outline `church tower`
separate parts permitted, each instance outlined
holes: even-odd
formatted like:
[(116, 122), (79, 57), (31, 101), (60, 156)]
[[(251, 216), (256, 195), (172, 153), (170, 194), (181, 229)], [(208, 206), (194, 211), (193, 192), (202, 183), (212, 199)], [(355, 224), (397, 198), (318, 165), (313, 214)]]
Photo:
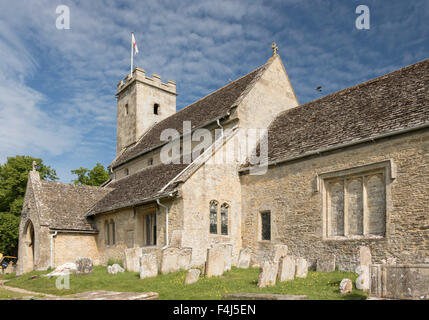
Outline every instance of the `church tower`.
[(117, 154), (127, 147), (133, 144), (155, 124), (168, 117), (176, 112), (176, 83), (169, 79), (167, 83), (163, 83), (160, 76), (152, 73), (152, 77), (148, 77), (143, 69), (135, 68), (132, 75), (128, 75), (125, 79), (120, 81), (117, 86), (117, 92), (115, 96), (117, 99)]

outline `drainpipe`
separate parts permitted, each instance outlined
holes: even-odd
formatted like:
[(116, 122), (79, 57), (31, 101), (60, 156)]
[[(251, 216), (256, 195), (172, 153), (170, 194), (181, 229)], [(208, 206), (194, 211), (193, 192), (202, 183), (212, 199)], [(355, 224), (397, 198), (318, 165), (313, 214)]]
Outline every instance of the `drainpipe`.
[(55, 238), (58, 232), (59, 231), (57, 231), (53, 232), (55, 233), (50, 234), (50, 268), (53, 268), (53, 252), (54, 236)]
[(220, 119), (217, 119), (217, 125), (221, 128), (222, 132), (221, 130), (221, 135), (223, 138), (224, 132), (224, 128), (220, 123)]
[(166, 244), (163, 248), (163, 249), (167, 247), (168, 247), (169, 240), (168, 237), (168, 218), (169, 210), (168, 206), (163, 205), (160, 201), (161, 200), (157, 199), (157, 203), (159, 206), (164, 208), (166, 213), (165, 224), (166, 224), (165, 233)]

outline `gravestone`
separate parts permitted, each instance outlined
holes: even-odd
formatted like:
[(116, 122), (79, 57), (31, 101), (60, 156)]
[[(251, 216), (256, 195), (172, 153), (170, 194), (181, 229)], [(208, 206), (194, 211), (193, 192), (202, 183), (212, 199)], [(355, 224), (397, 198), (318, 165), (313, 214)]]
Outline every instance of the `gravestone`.
[(365, 246), (361, 246), (363, 247), (360, 247), (359, 256), (360, 265), (357, 267), (355, 271), (359, 274), (358, 278), (356, 280), (356, 288), (360, 290), (367, 291), (370, 289), (370, 266), (372, 258), (371, 253), (369, 248)]
[(225, 267), (224, 271), (230, 271), (232, 266), (232, 252), (233, 246), (230, 244), (221, 244), (224, 250), (224, 252), (225, 258), (224, 256)]
[(360, 249), (360, 265), (367, 266), (368, 266), (371, 264), (372, 256), (369, 247), (365, 246), (361, 246)]
[(147, 254), (143, 254), (140, 258), (140, 279), (142, 279), (150, 277), (156, 277), (158, 274), (158, 265), (156, 257), (156, 255), (151, 253), (145, 253)]
[(198, 269), (190, 269), (187, 274), (186, 278), (185, 279), (185, 285), (191, 284), (197, 282), (199, 278), (201, 271)]
[(296, 268), (295, 277), (299, 278), (303, 278), (307, 277), (308, 271), (308, 263), (306, 259), (300, 257), (296, 259)]
[(275, 261), (279, 262), (281, 259), (282, 258), (286, 256), (288, 252), (288, 245), (278, 244), (273, 246), (272, 254), (272, 258), (274, 262)]
[(124, 268), (123, 268), (118, 264), (114, 264), (110, 266), (108, 266), (108, 273), (111, 274), (123, 273), (125, 271)]
[(215, 245), (210, 248), (207, 249), (207, 256), (206, 267), (205, 272), (207, 277), (215, 276), (219, 276), (222, 275), (225, 269), (225, 250), (223, 246), (221, 245)]
[(333, 254), (328, 254), (317, 259), (317, 265), (316, 270), (319, 272), (331, 272), (335, 271), (336, 259), (335, 255)]
[(168, 247), (163, 250), (162, 249), (161, 260), (161, 272), (162, 274), (166, 274), (171, 272), (175, 272), (179, 270), (179, 253), (180, 249), (176, 247)]
[(140, 272), (140, 258), (142, 254), (142, 249), (141, 247), (139, 248), (131, 248), (125, 249), (125, 268), (127, 271), (134, 272)]
[(352, 280), (348, 279), (343, 279), (340, 284), (339, 287), (340, 293), (343, 294), (347, 294), (352, 292), (353, 286)]
[(240, 252), (237, 267), (240, 268), (249, 268), (250, 265), (251, 255), (252, 252), (250, 248), (243, 248), (245, 249), (241, 249)]
[(178, 268), (186, 270), (190, 268), (192, 259), (192, 248), (183, 248), (179, 250), (178, 255)]
[(91, 258), (82, 257), (84, 258), (79, 258), (75, 261), (76, 267), (76, 274), (79, 275), (92, 274), (93, 270), (93, 263)]
[(370, 286), (370, 273), (369, 266), (364, 266), (360, 265), (356, 268), (355, 272), (359, 275), (357, 279), (356, 280), (356, 288), (360, 290), (367, 291), (369, 290)]
[(285, 256), (280, 260), (279, 264), (278, 279), (280, 282), (293, 280), (295, 277), (295, 270), (296, 266), (295, 257), (293, 256)]
[(278, 271), (279, 263), (275, 261), (264, 261), (264, 262), (261, 268), (260, 267), (260, 272), (258, 280), (258, 287), (262, 288), (265, 287), (269, 286), (273, 286), (275, 285)]

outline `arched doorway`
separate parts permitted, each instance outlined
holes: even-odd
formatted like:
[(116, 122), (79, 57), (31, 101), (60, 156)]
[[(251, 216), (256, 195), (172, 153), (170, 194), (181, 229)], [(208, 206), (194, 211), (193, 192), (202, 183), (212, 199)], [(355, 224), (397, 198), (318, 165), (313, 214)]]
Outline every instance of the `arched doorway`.
[(33, 223), (29, 219), (23, 232), (24, 242), (24, 256), (22, 261), (23, 265), (23, 273), (30, 272), (34, 270), (34, 249), (35, 243), (34, 228)]

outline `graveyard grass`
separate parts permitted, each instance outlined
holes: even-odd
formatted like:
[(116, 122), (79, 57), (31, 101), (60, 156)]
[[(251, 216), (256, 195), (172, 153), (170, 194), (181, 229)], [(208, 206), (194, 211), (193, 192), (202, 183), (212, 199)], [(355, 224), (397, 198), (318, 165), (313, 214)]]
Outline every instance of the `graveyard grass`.
[(351, 272), (342, 272), (338, 271), (327, 273), (309, 271), (307, 278), (299, 278), (292, 281), (277, 283), (275, 287), (258, 288), (257, 283), (259, 272), (259, 268), (240, 269), (233, 267), (232, 270), (219, 277), (200, 277), (199, 281), (190, 285), (184, 285), (184, 280), (188, 271), (182, 271), (165, 275), (160, 275), (154, 278), (139, 279), (139, 274), (132, 272), (119, 273), (114, 275), (108, 274), (106, 267), (96, 266), (92, 275), (70, 275), (70, 289), (57, 290), (56, 285), (56, 278), (49, 278), (40, 276), (48, 272), (31, 272), (19, 277), (9, 276), (8, 286), (17, 287), (33, 291), (62, 296), (82, 292), (101, 290), (128, 292), (158, 292), (160, 300), (185, 300), (189, 299), (198, 300), (211, 300), (222, 299), (222, 295), (242, 292), (251, 293), (260, 293), (306, 295), (313, 300), (337, 300), (366, 299), (367, 294), (355, 288), (351, 294), (341, 295), (339, 291), (339, 285), (342, 279), (348, 278), (355, 282), (357, 275)]

